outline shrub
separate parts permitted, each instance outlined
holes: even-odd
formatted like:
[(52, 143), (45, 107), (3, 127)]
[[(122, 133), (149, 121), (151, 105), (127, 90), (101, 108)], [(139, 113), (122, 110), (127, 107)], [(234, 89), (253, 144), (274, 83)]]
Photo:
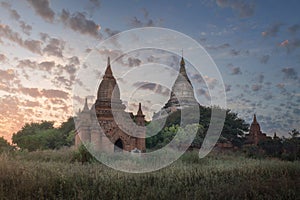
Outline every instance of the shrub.
[[(91, 163), (96, 161), (96, 160), (93, 155), (92, 155), (88, 149), (91, 148), (89, 144), (83, 145), (85, 144), (81, 144), (76, 151), (74, 151), (72, 158), (73, 163), (75, 161), (83, 163), (81, 164), (87, 163)], [(86, 146), (87, 145), (89, 146)]]

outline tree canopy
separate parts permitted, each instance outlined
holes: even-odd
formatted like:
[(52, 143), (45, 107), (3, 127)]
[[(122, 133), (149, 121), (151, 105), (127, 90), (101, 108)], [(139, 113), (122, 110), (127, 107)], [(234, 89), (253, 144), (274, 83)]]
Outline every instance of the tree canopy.
[(10, 145), (10, 144), (6, 139), (5, 141), (4, 137), (0, 137), (0, 153), (10, 151), (14, 149), (14, 147)]
[(60, 148), (64, 146), (71, 146), (74, 142), (75, 128), (74, 121), (71, 116), (66, 122), (62, 123), (60, 127), (56, 128), (53, 126), (55, 122), (43, 121), (39, 123), (35, 122), (25, 124), (21, 130), (13, 134), (12, 138), (12, 142), (22, 149), (26, 149), (29, 151), (34, 151), (40, 149), (56, 149)]

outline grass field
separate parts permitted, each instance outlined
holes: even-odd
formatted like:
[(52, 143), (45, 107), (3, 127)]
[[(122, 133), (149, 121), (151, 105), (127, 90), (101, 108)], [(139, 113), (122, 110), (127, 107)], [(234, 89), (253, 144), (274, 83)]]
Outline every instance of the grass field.
[(300, 161), (294, 162), (266, 159), (258, 160), (246, 158), (242, 155), (233, 153), (229, 154), (220, 154), (214, 153), (205, 158), (200, 160), (197, 156), (197, 152), (191, 152), (187, 153), (180, 159), (168, 167), (158, 171), (150, 173), (138, 174), (129, 174), (113, 170), (99, 163), (83, 164), (76, 162), (71, 162), (73, 152), (69, 149), (59, 151), (21, 152), (10, 154), (4, 154), (0, 155), (0, 199), (300, 199)]

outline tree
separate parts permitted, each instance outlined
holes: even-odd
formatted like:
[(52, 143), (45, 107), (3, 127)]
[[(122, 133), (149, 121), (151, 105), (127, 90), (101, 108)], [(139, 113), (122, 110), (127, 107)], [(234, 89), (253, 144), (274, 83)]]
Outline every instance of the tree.
[(259, 143), (259, 147), (263, 149), (266, 155), (274, 157), (280, 157), (282, 153), (283, 145), (281, 139), (277, 138), (273, 139), (271, 138), (269, 138), (264, 141), (262, 141)]
[[(237, 113), (234, 113), (230, 111), (232, 110), (227, 110), (226, 112), (226, 116), (223, 129), (221, 134), (222, 134), (223, 137), (229, 140), (238, 144), (242, 140), (241, 137), (244, 136), (244, 132), (248, 131), (249, 126), (243, 119), (239, 118)], [(239, 145), (241, 145), (240, 143)]]
[(300, 159), (300, 135), (298, 130), (294, 129), (288, 133), (291, 137), (292, 138), (283, 138), (283, 152), (284, 152), (282, 156), (284, 159), (291, 160), (295, 160)]
[(3, 138), (5, 137), (0, 137), (0, 153), (10, 151), (14, 149), (14, 147), (10, 145), (8, 141)]
[(14, 144), (15, 144), (22, 149), (26, 149), (29, 151), (34, 151), (40, 149), (58, 149), (64, 146), (70, 146), (74, 144), (75, 130), (74, 120), (71, 116), (66, 122), (62, 123), (58, 129), (53, 127), (54, 122), (43, 121), (40, 123), (32, 122), (34, 123), (27, 124), (19, 131), (13, 134), (12, 140)]
[[(221, 138), (231, 141), (234, 146), (241, 147), (244, 141), (244, 132), (248, 131), (249, 125), (243, 119), (239, 118), (237, 113), (235, 113), (230, 110), (223, 110), (217, 106), (212, 109), (221, 109), (222, 112), (226, 112), (226, 115), (223, 129), (221, 133)], [(192, 145), (193, 146), (199, 148), (201, 147), (204, 138), (206, 134), (210, 124), (212, 108), (199, 105), (200, 115), (199, 123), (201, 126), (201, 131), (197, 133), (197, 135)], [(177, 110), (169, 115), (166, 119), (165, 127), (170, 127), (173, 125), (180, 125), (181, 117), (181, 111)], [(152, 143), (159, 142), (154, 140), (162, 137), (162, 135), (158, 136), (158, 137), (148, 141), (148, 146), (150, 141)], [(195, 117), (192, 110), (189, 115), (183, 117), (189, 118)], [(153, 144), (149, 146), (156, 146)], [(192, 121), (194, 120), (189, 120)]]
[(61, 144), (64, 146), (70, 146), (74, 145), (75, 141), (75, 126), (74, 119), (73, 117), (69, 117), (67, 121), (62, 123), (60, 127), (59, 126), (59, 131), (61, 134), (63, 143)]
[(299, 137), (300, 135), (299, 131), (298, 131), (295, 129), (294, 129), (288, 133), (292, 138), (292, 139), (295, 138)]
[(43, 148), (42, 147), (41, 140), (40, 141), (41, 135), (38, 135), (43, 131), (51, 129), (54, 129), (53, 125), (54, 123), (55, 122), (43, 121), (40, 123), (35, 122), (31, 123), (27, 123), (23, 126), (21, 130), (16, 133), (13, 134), (12, 138), (12, 142), (22, 149), (29, 149), (27, 150), (32, 151)]

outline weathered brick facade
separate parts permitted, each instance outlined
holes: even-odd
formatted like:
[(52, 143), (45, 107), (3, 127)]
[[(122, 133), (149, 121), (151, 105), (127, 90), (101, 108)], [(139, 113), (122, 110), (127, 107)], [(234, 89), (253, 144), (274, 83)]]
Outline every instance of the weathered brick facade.
[(78, 115), (76, 124), (77, 133), (75, 139), (75, 145), (77, 146), (83, 143), (90, 143), (95, 150), (110, 152), (121, 151), (123, 150), (130, 151), (137, 149), (143, 152), (146, 150), (145, 143), (145, 134), (146, 134), (144, 114), (142, 113), (141, 104), (139, 104), (139, 110), (135, 116), (131, 113), (125, 112), (125, 105), (121, 102), (119, 88), (111, 69), (110, 60), (108, 57), (107, 69), (98, 89), (97, 98), (91, 109), (89, 109), (86, 101), (83, 110)]

